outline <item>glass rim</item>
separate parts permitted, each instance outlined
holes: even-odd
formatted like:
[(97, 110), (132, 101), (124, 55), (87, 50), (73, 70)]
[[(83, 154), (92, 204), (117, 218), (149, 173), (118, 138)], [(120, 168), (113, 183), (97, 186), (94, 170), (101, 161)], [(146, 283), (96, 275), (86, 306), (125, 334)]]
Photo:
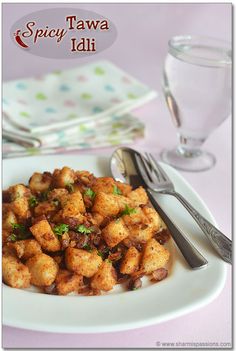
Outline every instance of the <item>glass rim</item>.
[[(232, 64), (231, 53), (232, 49), (231, 47), (231, 43), (222, 39), (214, 38), (214, 37), (191, 35), (179, 35), (177, 36), (173, 36), (168, 42), (169, 52), (175, 56), (175, 57), (179, 58), (184, 61), (188, 61), (197, 64), (209, 66), (226, 66)], [(222, 59), (206, 58), (206, 57), (190, 53), (183, 50), (179, 45), (181, 42), (186, 45), (191, 44), (196, 45), (196, 43), (206, 45), (212, 48), (222, 50), (222, 53), (224, 52), (224, 57), (222, 55)], [(179, 56), (177, 55), (181, 55), (181, 59)]]

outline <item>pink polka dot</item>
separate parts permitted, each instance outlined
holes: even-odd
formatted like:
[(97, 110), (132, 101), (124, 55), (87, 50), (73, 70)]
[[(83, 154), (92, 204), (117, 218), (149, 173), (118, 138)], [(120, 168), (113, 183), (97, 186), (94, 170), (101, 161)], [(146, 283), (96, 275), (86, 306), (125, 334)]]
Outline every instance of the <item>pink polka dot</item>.
[(83, 82), (85, 82), (89, 79), (85, 76), (81, 75), (77, 77), (77, 80)]
[(40, 75), (38, 76), (37, 77), (36, 75), (35, 80), (39, 81), (43, 81), (45, 79), (44, 76)]
[(110, 101), (113, 103), (119, 103), (122, 101), (120, 99), (116, 98), (112, 98)]
[(129, 77), (125, 76), (123, 78), (122, 76), (122, 81), (127, 84), (131, 84), (131, 81)]
[(64, 106), (69, 107), (75, 107), (76, 105), (75, 101), (71, 100), (65, 100), (64, 102)]
[(54, 153), (59, 154), (57, 153), (62, 153), (67, 149), (64, 147), (60, 147), (62, 148), (56, 148), (54, 151)]

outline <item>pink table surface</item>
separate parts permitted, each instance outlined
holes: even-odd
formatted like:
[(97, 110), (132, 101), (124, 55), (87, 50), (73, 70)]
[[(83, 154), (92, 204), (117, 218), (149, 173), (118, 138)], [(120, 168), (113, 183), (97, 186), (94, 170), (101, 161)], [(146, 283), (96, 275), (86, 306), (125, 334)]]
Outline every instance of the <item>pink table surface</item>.
[[(61, 69), (75, 66), (82, 63), (106, 58), (111, 60), (156, 90), (160, 91), (162, 66), (166, 52), (168, 39), (173, 35), (185, 33), (212, 36), (231, 41), (231, 4), (226, 4), (79, 4), (73, 4), (73, 7), (91, 9), (108, 17), (115, 23), (118, 29), (118, 37), (113, 46), (104, 52), (93, 57), (77, 60), (55, 60), (33, 57), (18, 49), (11, 41), (9, 37), (9, 30), (14, 21), (26, 14), (41, 9), (59, 6), (55, 4), (34, 4), (4, 4), (3, 27), (3, 76), (4, 80), (14, 79), (47, 72), (56, 68)], [(218, 297), (208, 305), (187, 315), (161, 324), (125, 332), (109, 333), (97, 335), (93, 334), (60, 334), (36, 332), (8, 327), (3, 327), (2, 339), (4, 348), (86, 348), (98, 347), (102, 348), (155, 347), (157, 342), (186, 342), (199, 342), (218, 343), (218, 347), (227, 346), (219, 343), (230, 343), (232, 338), (231, 270), (229, 265), (226, 285)], [(209, 138), (205, 144), (205, 148), (217, 155), (217, 165), (209, 171), (198, 173), (180, 172), (199, 194), (210, 209), (216, 219), (220, 229), (231, 238), (232, 206), (232, 131), (231, 118), (228, 118)], [(176, 141), (175, 131), (161, 93), (159, 98), (135, 111), (135, 115), (145, 122), (146, 128), (146, 134), (145, 139), (138, 141), (132, 146), (142, 150), (147, 150), (158, 154), (163, 147), (169, 147), (174, 145)], [(95, 150), (94, 154), (110, 156), (112, 149)], [(70, 3), (62, 6), (72, 7)], [(86, 154), (85, 151), (76, 154)], [(14, 63), (17, 56), (17, 64)]]

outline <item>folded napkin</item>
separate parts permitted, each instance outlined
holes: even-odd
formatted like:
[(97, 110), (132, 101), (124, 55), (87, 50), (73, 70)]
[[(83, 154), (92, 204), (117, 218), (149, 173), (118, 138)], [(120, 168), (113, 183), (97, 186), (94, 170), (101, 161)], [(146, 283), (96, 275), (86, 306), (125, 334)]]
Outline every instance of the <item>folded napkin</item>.
[(127, 113), (137, 107), (155, 97), (157, 94), (110, 62), (102, 61), (63, 71), (55, 71), (49, 74), (28, 79), (7, 82), (3, 84), (3, 135), (4, 139), (3, 152), (4, 157), (10, 157), (21, 156), (36, 153), (42, 154), (60, 152), (67, 150), (109, 146), (116, 144), (132, 142), (136, 138), (143, 135), (144, 127), (142, 123)]
[[(67, 151), (98, 148), (131, 143), (136, 139), (144, 136), (144, 125), (135, 118), (130, 115), (125, 115), (121, 117), (117, 116), (112, 116), (108, 125), (103, 128), (86, 129), (84, 123), (75, 128), (78, 129), (78, 134), (74, 134), (71, 138), (67, 139), (66, 136), (66, 130), (58, 132), (58, 141), (54, 146), (42, 147), (35, 147), (20, 145), (16, 143), (8, 141), (7, 139), (3, 139), (3, 152), (4, 158), (25, 156), (46, 154), (63, 153)], [(81, 138), (77, 136), (81, 134)]]

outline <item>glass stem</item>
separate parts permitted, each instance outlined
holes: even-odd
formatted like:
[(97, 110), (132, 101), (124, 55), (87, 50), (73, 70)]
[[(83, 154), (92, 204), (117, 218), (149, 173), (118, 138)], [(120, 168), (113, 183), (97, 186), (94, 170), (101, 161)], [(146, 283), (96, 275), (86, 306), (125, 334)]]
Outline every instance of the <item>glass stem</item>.
[(179, 142), (179, 144), (177, 148), (177, 153), (184, 157), (188, 158), (192, 158), (199, 157), (202, 153), (201, 149), (200, 149), (205, 140), (206, 139), (197, 139), (189, 137), (186, 137), (180, 134), (178, 134)]

